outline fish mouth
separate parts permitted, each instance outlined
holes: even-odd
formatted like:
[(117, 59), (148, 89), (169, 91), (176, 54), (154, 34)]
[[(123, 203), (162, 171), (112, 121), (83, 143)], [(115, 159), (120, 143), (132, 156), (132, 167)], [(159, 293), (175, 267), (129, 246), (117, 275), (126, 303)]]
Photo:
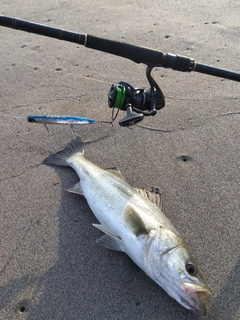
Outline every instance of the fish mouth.
[(208, 298), (211, 293), (207, 286), (200, 285), (187, 282), (182, 282), (182, 287), (185, 293), (189, 294), (189, 300), (184, 299), (186, 298), (181, 297), (181, 302), (189, 309), (197, 313), (204, 315), (206, 314), (206, 308), (203, 302), (206, 298)]

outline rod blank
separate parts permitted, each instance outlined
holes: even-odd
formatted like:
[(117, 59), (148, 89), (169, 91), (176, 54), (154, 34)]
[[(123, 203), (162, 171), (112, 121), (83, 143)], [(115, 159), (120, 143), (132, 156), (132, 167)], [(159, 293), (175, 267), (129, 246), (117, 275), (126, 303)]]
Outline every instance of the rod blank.
[(101, 38), (90, 35), (72, 32), (67, 30), (50, 27), (49, 26), (28, 21), (0, 15), (0, 25), (5, 27), (17, 29), (24, 31), (75, 43), (83, 45), (89, 48), (101, 51), (126, 58), (138, 63), (143, 63), (147, 65), (159, 66), (179, 71), (188, 72), (194, 71), (231, 80), (240, 82), (240, 73), (233, 72), (225, 69), (222, 69), (198, 63), (194, 59), (179, 55), (168, 53), (163, 53), (159, 51), (140, 46), (137, 46), (121, 42)]

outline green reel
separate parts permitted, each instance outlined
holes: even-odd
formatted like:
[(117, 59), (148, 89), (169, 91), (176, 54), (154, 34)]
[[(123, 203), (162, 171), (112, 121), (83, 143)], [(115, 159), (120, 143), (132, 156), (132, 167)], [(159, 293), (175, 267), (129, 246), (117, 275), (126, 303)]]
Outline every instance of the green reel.
[(126, 108), (123, 108), (125, 100), (126, 100), (126, 86), (120, 83), (116, 85), (114, 84), (113, 84), (109, 92), (108, 97), (108, 104), (110, 108), (124, 109)]

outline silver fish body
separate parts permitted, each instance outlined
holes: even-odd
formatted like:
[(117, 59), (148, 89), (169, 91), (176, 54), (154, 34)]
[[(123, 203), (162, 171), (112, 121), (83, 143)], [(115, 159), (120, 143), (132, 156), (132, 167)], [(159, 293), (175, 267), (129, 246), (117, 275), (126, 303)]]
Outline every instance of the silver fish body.
[[(208, 287), (202, 278), (188, 249), (179, 233), (161, 210), (161, 203), (160, 194), (136, 189), (127, 183), (119, 171), (102, 169), (85, 158), (82, 143), (82, 139), (78, 137), (70, 143), (61, 151), (49, 156), (44, 162), (51, 165), (70, 166), (75, 170), (81, 180), (68, 191), (83, 195), (86, 199), (92, 211), (100, 223), (93, 225), (105, 233), (97, 242), (109, 249), (125, 252), (129, 258), (151, 278), (157, 283), (173, 298), (186, 308), (202, 314), (206, 312), (203, 300), (209, 296), (210, 292)], [(137, 268), (129, 268), (128, 277), (135, 274)]]

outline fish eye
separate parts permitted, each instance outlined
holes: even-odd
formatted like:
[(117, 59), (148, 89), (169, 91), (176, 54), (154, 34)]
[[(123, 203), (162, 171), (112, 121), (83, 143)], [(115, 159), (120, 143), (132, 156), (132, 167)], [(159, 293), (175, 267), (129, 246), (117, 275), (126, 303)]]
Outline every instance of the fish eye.
[(196, 266), (195, 266), (190, 262), (189, 261), (186, 265), (186, 269), (189, 274), (192, 275), (196, 275), (198, 272), (198, 270)]

